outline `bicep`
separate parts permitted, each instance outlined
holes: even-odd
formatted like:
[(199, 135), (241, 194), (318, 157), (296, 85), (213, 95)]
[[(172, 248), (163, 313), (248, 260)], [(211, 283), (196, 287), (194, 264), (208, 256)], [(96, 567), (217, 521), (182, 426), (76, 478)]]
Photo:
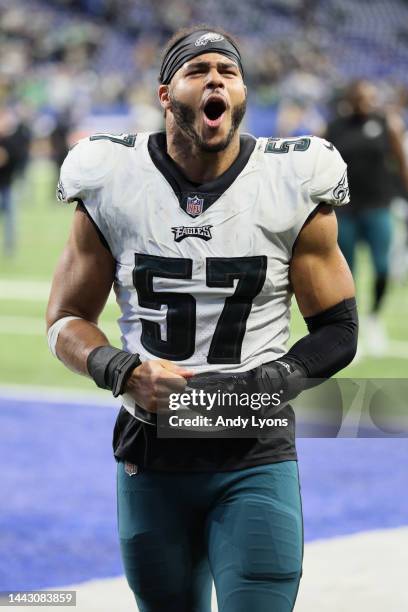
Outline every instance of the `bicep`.
[(96, 323), (107, 301), (115, 275), (115, 261), (112, 255), (102, 244), (96, 230), (87, 215), (77, 209), (74, 214), (72, 229), (67, 243), (61, 256), (54, 274), (47, 312), (47, 326), (51, 325), (57, 320), (66, 316), (77, 316)]
[(321, 206), (305, 225), (302, 229), (295, 245), (290, 267), (290, 277), (292, 286), (300, 311), (304, 317), (312, 316), (329, 308), (347, 298), (354, 297), (355, 293), (353, 278), (343, 255), (337, 243), (337, 222), (336, 217), (330, 206)]

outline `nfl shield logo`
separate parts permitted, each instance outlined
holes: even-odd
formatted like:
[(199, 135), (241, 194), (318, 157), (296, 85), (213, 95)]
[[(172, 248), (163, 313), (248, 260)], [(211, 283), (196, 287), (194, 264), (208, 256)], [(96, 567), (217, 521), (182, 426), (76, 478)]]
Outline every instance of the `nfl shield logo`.
[(125, 472), (130, 476), (134, 476), (138, 474), (138, 466), (126, 461), (124, 465)]
[(192, 216), (196, 216), (200, 215), (203, 211), (204, 199), (200, 198), (196, 195), (192, 197), (187, 197), (187, 201), (186, 210), (187, 213)]

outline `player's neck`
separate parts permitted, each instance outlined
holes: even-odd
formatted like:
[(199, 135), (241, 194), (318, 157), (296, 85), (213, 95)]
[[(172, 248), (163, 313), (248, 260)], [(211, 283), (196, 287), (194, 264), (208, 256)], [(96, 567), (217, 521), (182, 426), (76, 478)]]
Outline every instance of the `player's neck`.
[(207, 153), (200, 150), (191, 143), (191, 140), (178, 133), (167, 132), (167, 153), (181, 169), (183, 173), (191, 182), (201, 184), (214, 180), (223, 174), (233, 163), (239, 155), (240, 147), (239, 133), (237, 131), (231, 142), (226, 149), (216, 153), (212, 152)]

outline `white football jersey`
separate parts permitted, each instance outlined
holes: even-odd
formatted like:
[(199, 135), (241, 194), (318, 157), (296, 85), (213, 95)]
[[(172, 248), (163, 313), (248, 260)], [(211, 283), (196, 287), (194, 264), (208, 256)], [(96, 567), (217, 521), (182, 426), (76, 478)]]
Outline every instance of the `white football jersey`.
[(115, 292), (121, 312), (119, 322), (124, 350), (140, 354), (142, 360), (165, 358), (198, 372), (214, 371), (231, 372), (245, 371), (282, 356), (288, 349), (291, 292), (288, 273), (294, 243), (305, 222), (320, 202), (341, 206), (349, 201), (345, 163), (333, 145), (317, 137), (279, 139), (242, 136), (240, 156), (223, 176), (208, 184), (196, 186), (185, 179), (165, 151), (165, 135), (141, 133), (136, 135), (97, 135), (80, 141), (69, 153), (62, 167), (58, 192), (60, 200), (69, 201), (81, 200), (106, 242), (116, 262)]

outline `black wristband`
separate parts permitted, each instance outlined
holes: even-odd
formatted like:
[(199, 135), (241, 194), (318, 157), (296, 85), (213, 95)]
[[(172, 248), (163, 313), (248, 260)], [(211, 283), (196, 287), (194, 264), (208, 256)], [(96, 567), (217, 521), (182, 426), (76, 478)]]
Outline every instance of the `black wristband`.
[(105, 389), (111, 390), (114, 397), (117, 397), (123, 393), (126, 382), (134, 368), (142, 363), (138, 354), (132, 354), (122, 350), (109, 346), (102, 346), (94, 349), (89, 355), (87, 359), (87, 368), (90, 375), (98, 387)]

